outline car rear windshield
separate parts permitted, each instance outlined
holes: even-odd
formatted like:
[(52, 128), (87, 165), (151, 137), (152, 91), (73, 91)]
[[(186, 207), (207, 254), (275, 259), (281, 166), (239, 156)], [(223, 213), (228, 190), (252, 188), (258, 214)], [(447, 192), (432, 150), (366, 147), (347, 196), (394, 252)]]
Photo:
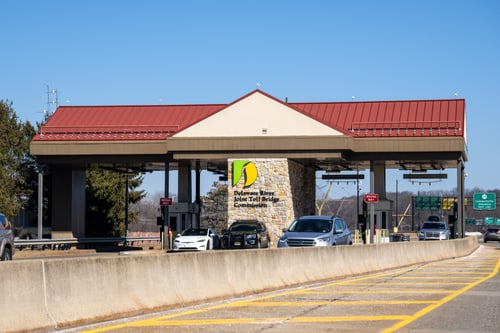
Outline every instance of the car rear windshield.
[(304, 232), (325, 233), (331, 231), (332, 227), (332, 221), (328, 220), (308, 219), (301, 220), (297, 220), (290, 226), (289, 231), (294, 232)]
[(424, 229), (446, 229), (446, 225), (444, 223), (426, 222), (425, 222), (422, 227)]
[(231, 226), (230, 231), (234, 232), (235, 231), (254, 231), (254, 232), (258, 229), (256, 224), (239, 224), (237, 225)]

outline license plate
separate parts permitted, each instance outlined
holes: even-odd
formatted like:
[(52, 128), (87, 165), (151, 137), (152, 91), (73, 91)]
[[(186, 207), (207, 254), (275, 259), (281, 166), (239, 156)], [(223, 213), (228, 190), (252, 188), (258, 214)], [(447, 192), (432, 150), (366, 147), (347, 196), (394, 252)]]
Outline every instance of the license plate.
[(235, 247), (236, 246), (240, 246), (242, 244), (239, 242), (234, 242)]

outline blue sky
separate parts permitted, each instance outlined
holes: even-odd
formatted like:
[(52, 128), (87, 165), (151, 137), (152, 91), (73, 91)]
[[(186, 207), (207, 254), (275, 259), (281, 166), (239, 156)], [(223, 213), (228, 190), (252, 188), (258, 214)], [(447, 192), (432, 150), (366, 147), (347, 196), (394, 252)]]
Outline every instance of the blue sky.
[[(499, 165), (500, 119), (500, 2), (492, 0), (347, 1), (264, 1), (197, 1), (107, 0), (0, 1), (1, 70), (0, 99), (11, 101), (19, 118), (34, 123), (43, 119), (43, 110), (48, 109), (46, 88), (57, 89), (59, 105), (174, 104), (229, 103), (254, 90), (258, 82), (262, 90), (278, 98), (298, 102), (330, 101), (377, 100), (466, 98), (469, 160), (466, 164), (466, 188), (500, 189)], [(451, 169), (448, 181), (432, 184), (411, 184), (396, 173), (388, 177), (388, 191), (394, 191), (397, 178), (400, 189), (413, 192), (456, 188), (455, 172)], [(162, 191), (159, 175), (147, 176), (145, 187), (151, 192)], [(355, 185), (340, 184), (331, 191), (334, 197), (355, 193)], [(204, 173), (202, 191), (208, 189), (214, 179)]]

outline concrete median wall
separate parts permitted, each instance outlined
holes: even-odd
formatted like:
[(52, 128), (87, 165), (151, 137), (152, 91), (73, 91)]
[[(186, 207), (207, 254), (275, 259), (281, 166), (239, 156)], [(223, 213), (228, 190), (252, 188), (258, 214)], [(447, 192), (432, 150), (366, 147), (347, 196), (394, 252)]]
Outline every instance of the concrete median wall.
[(373, 245), (343, 246), (324, 248), (301, 248), (254, 250), (212, 251), (201, 253), (167, 253), (123, 255), (114, 256), (4, 262), (0, 264), (0, 273), (2, 278), (0, 303), (4, 312), (0, 319), (0, 332), (39, 331), (48, 332), (60, 328), (158, 310), (174, 306), (276, 289), (283, 287), (338, 277), (361, 274), (426, 262), (469, 255), (479, 246), (475, 236), (459, 240), (428, 242), (403, 242)]

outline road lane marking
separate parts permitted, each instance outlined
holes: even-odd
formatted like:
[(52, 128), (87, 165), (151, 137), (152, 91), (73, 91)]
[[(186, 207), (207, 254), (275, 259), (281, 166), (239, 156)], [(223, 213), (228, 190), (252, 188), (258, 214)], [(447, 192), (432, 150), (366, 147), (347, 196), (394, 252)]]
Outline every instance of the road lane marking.
[(408, 319), (409, 315), (382, 315), (378, 316), (374, 315), (363, 315), (361, 316), (345, 316), (323, 317), (299, 317), (290, 319), (289, 322), (294, 323), (320, 323), (337, 322), (360, 321), (389, 321), (404, 320)]
[[(432, 277), (432, 267), (443, 269), (441, 265), (425, 264), (390, 272), (365, 276), (352, 279), (290, 290), (258, 297), (253, 300), (241, 300), (226, 304), (220, 304), (204, 308), (185, 311), (166, 315), (154, 318), (127, 323), (86, 331), (88, 333), (104, 332), (129, 327), (165, 326), (214, 325), (255, 324), (275, 324), (287, 322), (296, 323), (317, 323), (363, 321), (391, 321), (397, 323), (381, 332), (388, 333), (393, 332), (409, 324), (497, 274), (500, 266), (500, 258), (494, 263), (483, 267), (490, 267), (489, 274), (476, 274), (480, 279), (475, 278), (473, 282), (463, 282), (462, 276), (450, 276), (446, 277), (451, 281), (435, 281), (437, 276)], [(365, 315), (316, 317), (312, 316), (302, 316), (291, 318), (251, 318), (185, 319), (179, 318), (211, 311), (233, 307), (269, 307), (273, 306), (286, 307), (330, 306), (332, 305), (422, 305), (427, 306), (412, 315)], [(369, 295), (384, 294), (445, 294), (444, 298), (433, 300), (425, 300), (349, 301), (307, 301), (289, 302), (269, 301), (282, 296), (321, 295), (352, 295), (365, 294)], [(417, 285), (424, 286), (432, 282), (421, 281), (427, 279), (434, 280), (440, 287), (458, 285), (464, 288), (451, 290), (441, 289), (425, 289), (407, 290), (403, 289), (393, 290), (351, 290), (347, 291), (337, 290), (330, 292), (323, 290), (334, 287), (379, 286), (385, 287), (393, 285)], [(421, 270), (426, 270), (429, 276), (407, 276), (408, 280), (414, 278), (415, 282), (392, 282), (396, 279), (401, 278), (398, 274), (412, 274)], [(463, 276), (468, 280), (472, 280), (472, 276)], [(456, 268), (457, 263), (448, 267)], [(467, 269), (466, 262), (462, 268)], [(462, 275), (467, 275), (465, 271)]]
[(325, 305), (400, 305), (423, 304), (432, 304), (438, 302), (435, 300), (396, 300), (380, 301), (375, 300), (371, 301), (302, 301), (292, 302), (288, 301), (284, 302), (276, 301), (249, 301), (245, 303), (234, 305), (230, 305), (230, 307), (299, 307)]
[(442, 280), (446, 281), (447, 280), (475, 280), (475, 279), (484, 277), (489, 275), (489, 273), (485, 273), (485, 274), (476, 275), (472, 276), (465, 274), (452, 275), (446, 276), (434, 275), (430, 274), (424, 275), (415, 275), (401, 276), (395, 277), (394, 281), (395, 280), (412, 280), (410, 279), (419, 280), (428, 280), (437, 281), (441, 282)]
[(211, 319), (197, 319), (175, 320), (162, 321), (158, 320), (153, 320), (141, 322), (133, 323), (128, 326), (129, 327), (158, 326), (191, 326), (222, 325), (239, 324), (237, 325), (246, 324), (265, 324), (280, 323), (287, 320), (287, 318), (250, 318), (233, 318)]
[(157, 321), (153, 320), (135, 323), (133, 323), (128, 327), (159, 326), (202, 326), (209, 325), (260, 324), (276, 324), (285, 322), (294, 323), (318, 323), (341, 322), (364, 321), (400, 321), (406, 319), (411, 316), (405, 315), (361, 315), (357, 316), (327, 316), (315, 317), (275, 318), (267, 318), (263, 317), (257, 318), (233, 318), (211, 319), (191, 319), (179, 320)]
[(419, 311), (414, 315), (402, 321), (383, 331), (383, 333), (390, 333), (395, 331), (406, 326), (412, 322), (422, 317), (432, 311), (449, 302), (467, 291), (488, 280), (494, 277), (498, 272), (500, 268), (500, 259), (499, 257), (493, 271), (487, 276), (482, 278), (447, 296), (437, 302), (437, 303), (430, 305), (423, 309)]
[[(354, 286), (365, 286), (384, 285), (388, 285), (393, 286), (391, 285), (405, 286), (426, 285), (436, 285), (436, 282), (430, 282), (415, 281), (411, 282), (390, 282), (370, 283), (356, 282), (358, 283), (347, 284), (345, 285)], [(468, 284), (468, 282), (440, 282), (440, 285), (464, 285)]]
[(320, 295), (342, 295), (346, 294), (350, 295), (355, 294), (371, 295), (382, 294), (425, 294), (423, 293), (430, 294), (447, 294), (452, 293), (456, 290), (452, 290), (426, 289), (410, 289), (412, 290), (404, 289), (388, 289), (386, 290), (382, 289), (377, 290), (344, 290), (346, 291), (338, 290), (329, 292), (327, 291), (321, 292), (323, 291), (304, 291), (299, 294)]

